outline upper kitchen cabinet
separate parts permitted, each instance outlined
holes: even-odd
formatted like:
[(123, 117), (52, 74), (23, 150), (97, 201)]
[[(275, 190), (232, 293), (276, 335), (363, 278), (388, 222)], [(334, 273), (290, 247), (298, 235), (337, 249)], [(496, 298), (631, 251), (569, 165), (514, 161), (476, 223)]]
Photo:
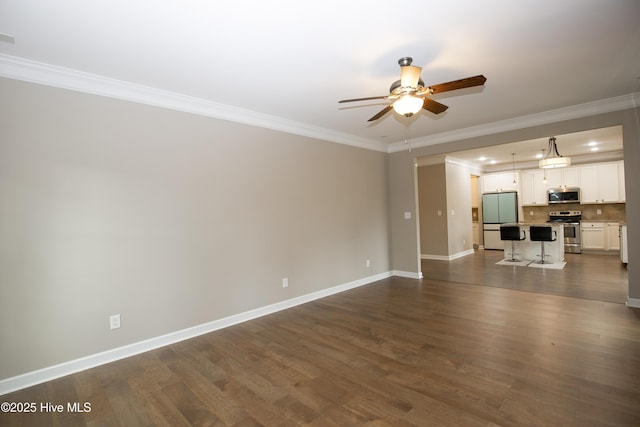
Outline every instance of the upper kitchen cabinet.
[(490, 192), (494, 192), (515, 191), (519, 190), (519, 180), (520, 179), (516, 178), (516, 185), (513, 184), (514, 180), (514, 172), (502, 172), (498, 173), (492, 173), (486, 174), (482, 176), (482, 193)]
[(521, 191), (522, 205), (527, 206), (534, 206), (547, 205), (547, 186), (544, 182), (544, 170), (535, 170), (533, 171), (524, 171), (521, 175)]
[(581, 203), (585, 204), (606, 203), (616, 203), (623, 202), (625, 199), (620, 197), (619, 168), (620, 161), (619, 162), (606, 163), (583, 166), (580, 168), (581, 190)]
[(581, 179), (580, 167), (568, 167), (570, 168), (547, 169), (545, 172), (547, 180), (547, 188), (576, 187), (580, 187)]

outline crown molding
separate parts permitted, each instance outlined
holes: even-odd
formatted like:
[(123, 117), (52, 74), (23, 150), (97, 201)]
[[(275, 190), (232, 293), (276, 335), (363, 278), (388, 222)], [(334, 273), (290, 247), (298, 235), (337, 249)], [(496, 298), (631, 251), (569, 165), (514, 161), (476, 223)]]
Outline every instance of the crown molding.
[(97, 75), (8, 55), (0, 53), (0, 76), (60, 88), (144, 104), (263, 128), (376, 151), (387, 152), (387, 144), (364, 138), (278, 117), (219, 103), (204, 99)]
[[(406, 144), (402, 141), (387, 144), (378, 141), (257, 112), (227, 105), (204, 99), (106, 77), (8, 55), (0, 53), (0, 76), (13, 79), (144, 104), (244, 124), (381, 152), (391, 153), (406, 150)], [(640, 92), (501, 121), (474, 126), (415, 139), (411, 143), (412, 149), (534, 126), (632, 108), (640, 107)]]
[[(630, 94), (553, 110), (485, 124), (474, 126), (415, 139), (411, 141), (411, 148), (413, 149), (460, 140), (483, 136), (546, 124), (601, 114), (633, 108), (640, 106), (640, 91)], [(392, 153), (406, 150), (406, 144), (401, 141), (390, 144), (387, 152)]]

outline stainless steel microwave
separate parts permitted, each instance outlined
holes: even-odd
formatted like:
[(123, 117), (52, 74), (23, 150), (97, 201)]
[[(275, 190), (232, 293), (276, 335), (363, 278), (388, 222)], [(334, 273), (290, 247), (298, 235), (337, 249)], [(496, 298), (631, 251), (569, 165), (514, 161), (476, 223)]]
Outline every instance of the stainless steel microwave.
[(580, 203), (580, 188), (553, 188), (548, 190), (548, 204), (574, 203)]

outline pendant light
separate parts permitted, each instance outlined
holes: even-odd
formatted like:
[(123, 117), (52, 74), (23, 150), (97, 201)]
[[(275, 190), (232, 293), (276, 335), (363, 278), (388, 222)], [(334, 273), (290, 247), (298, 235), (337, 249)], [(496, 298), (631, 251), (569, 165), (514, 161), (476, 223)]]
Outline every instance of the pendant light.
[[(543, 169), (543, 184), (545, 184), (546, 185), (548, 181), (546, 175), (546, 169)], [(545, 157), (544, 154), (545, 150), (543, 149), (541, 149), (541, 154), (537, 156), (536, 157), (541, 159)]]
[(544, 169), (549, 168), (553, 168), (566, 167), (570, 165), (571, 161), (569, 157), (564, 157), (559, 154), (556, 143), (556, 137), (550, 137), (548, 144), (548, 149), (547, 153), (545, 157), (539, 161), (539, 167)]
[(513, 181), (513, 186), (516, 187), (517, 185), (515, 169), (515, 153), (512, 153), (512, 163)]

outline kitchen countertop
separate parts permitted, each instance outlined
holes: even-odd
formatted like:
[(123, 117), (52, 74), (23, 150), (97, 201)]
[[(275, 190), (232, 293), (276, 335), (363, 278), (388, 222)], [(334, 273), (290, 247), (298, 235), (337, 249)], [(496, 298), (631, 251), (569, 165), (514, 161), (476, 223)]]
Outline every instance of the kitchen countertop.
[(558, 223), (538, 222), (520, 222), (518, 223), (508, 223), (502, 224), (500, 225), (509, 226), (522, 226), (526, 227), (531, 226), (561, 226), (564, 224), (562, 223)]
[(598, 220), (590, 219), (582, 219), (581, 223), (582, 222), (592, 222), (611, 223), (625, 223), (626, 221), (617, 220), (613, 220), (597, 219)]

